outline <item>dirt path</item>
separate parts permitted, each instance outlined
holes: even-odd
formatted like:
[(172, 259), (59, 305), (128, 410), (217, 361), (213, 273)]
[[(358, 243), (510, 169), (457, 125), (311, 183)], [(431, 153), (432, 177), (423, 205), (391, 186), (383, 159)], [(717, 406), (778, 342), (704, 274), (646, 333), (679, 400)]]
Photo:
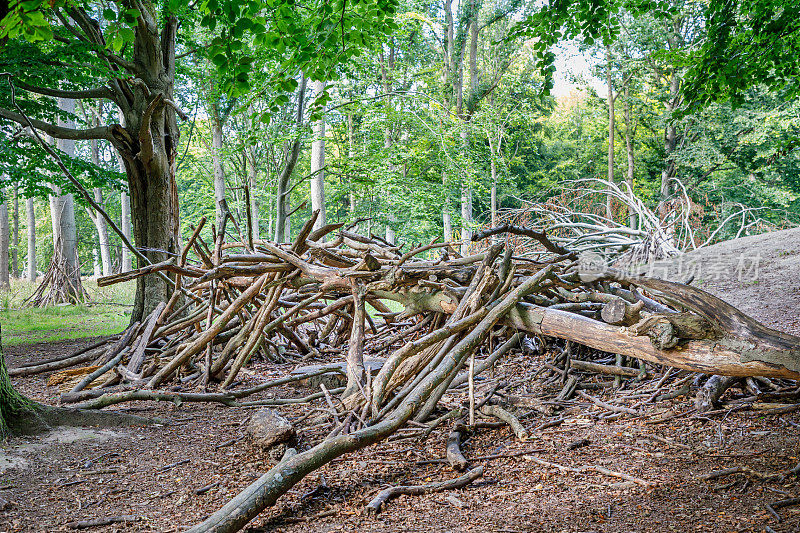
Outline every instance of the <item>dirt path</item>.
[[(781, 523), (767, 512), (764, 504), (800, 494), (800, 483), (794, 478), (782, 483), (749, 482), (742, 474), (707, 482), (697, 481), (696, 475), (741, 464), (767, 473), (785, 470), (798, 463), (798, 413), (767, 417), (744, 411), (708, 418), (691, 418), (690, 414), (662, 424), (650, 424), (646, 418), (611, 421), (597, 420), (591, 411), (576, 408), (563, 413), (566, 421), (559, 427), (538, 433), (530, 442), (518, 443), (506, 429), (480, 431), (463, 446), (468, 458), (529, 451), (524, 455), (472, 462), (486, 465), (486, 477), (466, 489), (393, 501), (377, 519), (363, 516), (364, 505), (378, 490), (392, 484), (418, 484), (457, 476), (446, 464), (434, 461), (444, 457), (445, 427), (423, 442), (411, 439), (388, 442), (342, 458), (308, 477), (251, 525), (249, 531), (325, 532), (338, 531), (464, 531), (527, 532), (764, 531), (767, 524), (779, 533), (800, 530), (800, 506), (781, 509)], [(14, 439), (2, 454), (25, 461), (0, 473), (0, 496), (12, 505), (0, 513), (0, 531), (69, 531), (68, 522), (133, 514), (137, 522), (93, 528), (88, 531), (180, 531), (203, 519), (270, 467), (269, 459), (254, 452), (244, 439), (236, 442), (250, 411), (209, 405), (139, 403), (130, 413), (171, 418), (171, 425), (110, 431), (99, 429), (56, 433), (45, 439)], [(618, 486), (619, 479), (593, 473), (563, 473), (537, 465), (530, 457), (570, 466), (599, 465), (655, 483), (652, 489)], [(33, 356), (39, 359), (79, 346), (88, 341), (7, 350), (10, 365)], [(46, 387), (44, 375), (15, 380), (20, 390), (40, 400), (54, 403), (58, 390)], [(500, 369), (509, 377), (518, 376), (536, 362), (518, 355)], [(653, 410), (686, 413), (690, 406), (685, 399), (657, 403)], [(249, 379), (259, 382), (288, 370), (257, 365)], [(523, 420), (530, 429), (539, 424), (543, 416), (533, 411)], [(302, 407), (280, 408), (290, 420), (302, 415)], [(286, 388), (274, 392), (281, 396), (299, 396), (305, 392)], [(322, 436), (314, 433), (304, 436), (301, 447)], [(570, 451), (569, 445), (583, 439), (589, 443)]]

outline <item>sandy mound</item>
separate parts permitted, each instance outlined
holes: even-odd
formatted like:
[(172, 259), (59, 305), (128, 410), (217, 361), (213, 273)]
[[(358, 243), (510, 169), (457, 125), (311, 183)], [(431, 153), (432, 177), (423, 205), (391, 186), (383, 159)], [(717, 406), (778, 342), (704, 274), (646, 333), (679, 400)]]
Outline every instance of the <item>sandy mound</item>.
[(786, 230), (735, 239), (690, 252), (676, 259), (654, 263), (645, 267), (640, 272), (664, 279), (684, 281), (694, 274), (693, 285), (709, 292), (723, 299), (772, 328), (800, 336), (800, 227)]

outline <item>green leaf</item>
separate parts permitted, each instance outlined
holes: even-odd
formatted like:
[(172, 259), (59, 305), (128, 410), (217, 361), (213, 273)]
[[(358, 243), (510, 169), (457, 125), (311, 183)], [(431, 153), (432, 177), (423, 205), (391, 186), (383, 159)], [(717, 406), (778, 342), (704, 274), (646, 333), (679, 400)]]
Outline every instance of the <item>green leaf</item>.
[(119, 31), (121, 37), (125, 42), (132, 43), (135, 41), (135, 34), (133, 30), (129, 28), (121, 28)]

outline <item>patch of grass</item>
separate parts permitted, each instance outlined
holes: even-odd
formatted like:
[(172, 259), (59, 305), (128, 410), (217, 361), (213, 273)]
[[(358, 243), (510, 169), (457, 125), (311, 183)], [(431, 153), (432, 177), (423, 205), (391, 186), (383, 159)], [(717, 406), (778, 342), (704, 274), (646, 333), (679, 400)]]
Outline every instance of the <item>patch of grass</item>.
[[(392, 300), (384, 299), (380, 301), (389, 308), (391, 312), (400, 312), (404, 310), (404, 306), (398, 302)], [(378, 316), (378, 312), (375, 308), (368, 304), (366, 306), (367, 313), (374, 319)]]
[(91, 298), (86, 304), (76, 306), (72, 305), (41, 308), (25, 307), (25, 300), (35, 291), (36, 285), (20, 280), (13, 280), (10, 290), (0, 292), (0, 322), (2, 326), (3, 344), (8, 346), (30, 344), (117, 334), (126, 327), (129, 322), (135, 287), (135, 281), (107, 287), (99, 288), (93, 279), (85, 279), (83, 283)]

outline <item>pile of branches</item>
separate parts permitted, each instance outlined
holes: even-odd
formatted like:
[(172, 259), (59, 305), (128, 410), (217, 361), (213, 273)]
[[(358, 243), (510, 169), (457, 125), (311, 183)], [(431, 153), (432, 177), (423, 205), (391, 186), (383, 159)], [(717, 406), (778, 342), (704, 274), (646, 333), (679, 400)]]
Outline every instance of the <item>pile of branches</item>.
[[(310, 472), (338, 456), (385, 439), (409, 423), (422, 424), (438, 416), (439, 402), (452, 387), (469, 386), (469, 421), (473, 424), (477, 410), (509, 423), (523, 439), (524, 431), (504, 409), (475, 400), (474, 381), (520, 341), (542, 345), (559, 338), (601, 352), (694, 371), (732, 376), (762, 376), (795, 379), (800, 375), (800, 339), (765, 327), (714, 296), (687, 285), (627, 274), (610, 268), (586, 268), (575, 251), (535, 230), (505, 224), (473, 236), (484, 251), (462, 258), (446, 243), (430, 243), (405, 252), (377, 237), (359, 235), (337, 223), (314, 230), (315, 212), (291, 245), (242, 238), (226, 243), (224, 225), (209, 244), (201, 238), (202, 221), (176, 259), (98, 280), (105, 285), (156, 273), (172, 273), (176, 286), (173, 296), (155, 309), (142, 323), (133, 325), (108, 346), (96, 346), (67, 360), (44, 363), (49, 370), (92, 361), (91, 365), (71, 374), (77, 381), (61, 399), (94, 409), (132, 400), (216, 401), (228, 405), (244, 405), (243, 397), (298, 378), (293, 376), (250, 388), (238, 388), (242, 368), (256, 355), (272, 360), (322, 361), (315, 373), (340, 372), (347, 377), (344, 387), (320, 392), (336, 412), (337, 425), (318, 445), (289, 456), (193, 531), (236, 531)], [(515, 256), (509, 236), (533, 239), (541, 250), (535, 258)], [(573, 361), (587, 371), (601, 371), (610, 366), (627, 369), (619, 358), (614, 366)], [(566, 377), (570, 357), (566, 354), (555, 372)], [(16, 369), (12, 374), (39, 372), (41, 366)], [(564, 380), (565, 399), (578, 388)], [(370, 355), (387, 355), (385, 360), (370, 359)], [(331, 396), (340, 395), (336, 408)]]
[(75, 271), (70, 271), (67, 260), (63, 255), (60, 242), (56, 242), (53, 255), (44, 277), (34, 293), (24, 302), (33, 307), (43, 307), (85, 303), (89, 298), (88, 294), (82, 284), (79, 268)]

